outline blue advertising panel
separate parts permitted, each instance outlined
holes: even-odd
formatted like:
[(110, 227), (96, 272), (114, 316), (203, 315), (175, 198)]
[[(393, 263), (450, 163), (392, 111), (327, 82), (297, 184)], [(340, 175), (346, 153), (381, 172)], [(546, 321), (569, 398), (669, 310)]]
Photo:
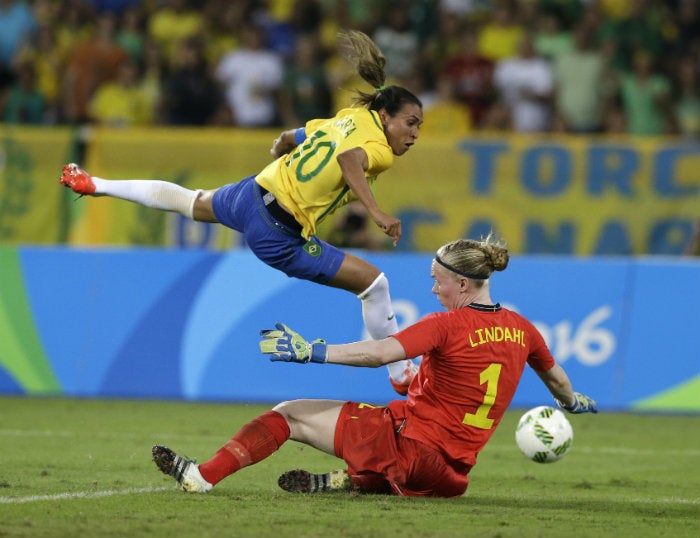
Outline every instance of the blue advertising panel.
[[(150, 250), (76, 250), (52, 248), (0, 249), (3, 285), (0, 291), (0, 393), (12, 393), (271, 402), (300, 397), (351, 399), (383, 404), (396, 396), (388, 382), (386, 368), (368, 369), (329, 365), (272, 363), (258, 351), (259, 331), (281, 320), (311, 339), (321, 337), (334, 344), (365, 339), (360, 302), (352, 293), (290, 278), (266, 266), (244, 249), (229, 252)], [(697, 260), (539, 257), (514, 256), (506, 270), (491, 277), (491, 298), (531, 319), (570, 376), (576, 389), (596, 397), (602, 409), (636, 409), (700, 411), (700, 354), (697, 349), (700, 302), (700, 264)], [(401, 328), (442, 307), (431, 292), (430, 255), (389, 253), (374, 254), (358, 253), (385, 271), (389, 278), (393, 303)], [(551, 396), (535, 374), (527, 368), (512, 405), (523, 408), (551, 402)]]

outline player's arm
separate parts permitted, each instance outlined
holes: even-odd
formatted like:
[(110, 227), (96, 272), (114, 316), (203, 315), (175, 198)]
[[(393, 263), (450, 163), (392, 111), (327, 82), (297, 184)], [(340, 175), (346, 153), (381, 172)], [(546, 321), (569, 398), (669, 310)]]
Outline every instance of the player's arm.
[(572, 413), (597, 412), (597, 405), (595, 401), (587, 396), (573, 391), (572, 385), (568, 376), (564, 370), (560, 365), (556, 364), (548, 370), (544, 371), (535, 370), (540, 378), (550, 391), (559, 407)]
[(306, 136), (305, 132), (305, 128), (302, 127), (297, 129), (291, 129), (283, 131), (273, 142), (270, 152), (273, 158), (277, 158), (288, 153), (298, 146), (299, 144), (303, 142)]
[(401, 344), (391, 336), (381, 340), (369, 340), (337, 345), (328, 345), (326, 362), (336, 364), (365, 367), (377, 367), (406, 359), (406, 354)]
[(372, 193), (365, 174), (369, 167), (369, 162), (367, 154), (363, 148), (358, 146), (338, 154), (336, 158), (346, 183), (360, 201), (366, 208), (371, 218), (382, 231), (393, 239), (395, 246), (401, 237), (401, 221), (396, 218), (385, 213), (381, 210)]
[(406, 359), (406, 354), (402, 345), (394, 337), (389, 337), (382, 340), (369, 340), (337, 345), (329, 345), (323, 340), (306, 341), (301, 335), (282, 323), (277, 323), (274, 329), (263, 329), (260, 334), (264, 338), (260, 343), (260, 348), (263, 353), (270, 355), (270, 361), (277, 361), (307, 363), (309, 362), (338, 364), (361, 367), (377, 367), (401, 360)]
[(560, 365), (556, 364), (548, 370), (544, 371), (535, 370), (537, 374), (549, 390), (555, 399), (565, 404), (569, 405), (573, 403), (574, 399), (574, 394), (571, 382), (568, 376), (564, 370)]

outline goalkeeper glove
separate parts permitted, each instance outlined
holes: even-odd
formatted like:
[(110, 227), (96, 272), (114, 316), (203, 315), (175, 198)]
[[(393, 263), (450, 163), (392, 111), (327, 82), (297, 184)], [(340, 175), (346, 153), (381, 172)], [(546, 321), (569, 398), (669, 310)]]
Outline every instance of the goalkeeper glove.
[(586, 412), (597, 413), (598, 411), (596, 401), (589, 397), (578, 392), (574, 392), (574, 401), (571, 405), (567, 405), (555, 398), (555, 402), (560, 408), (573, 414), (585, 413)]
[(262, 353), (271, 355), (269, 360), (278, 361), (304, 363), (312, 362), (319, 363), (326, 363), (327, 347), (325, 340), (318, 339), (308, 343), (303, 337), (284, 324), (280, 323), (275, 324), (276, 329), (265, 329), (260, 331), (260, 336), (264, 338), (259, 345)]

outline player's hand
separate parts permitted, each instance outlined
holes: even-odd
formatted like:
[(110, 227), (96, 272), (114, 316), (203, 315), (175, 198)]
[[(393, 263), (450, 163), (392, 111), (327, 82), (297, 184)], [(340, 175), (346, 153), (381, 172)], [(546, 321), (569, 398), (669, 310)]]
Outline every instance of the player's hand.
[(560, 408), (573, 414), (585, 413), (586, 412), (597, 413), (598, 411), (596, 401), (589, 397), (578, 392), (574, 392), (574, 401), (571, 405), (567, 405), (555, 398), (555, 402)]
[(271, 156), (276, 159), (285, 153), (281, 135), (273, 141), (270, 151)]
[(383, 213), (381, 215), (375, 218), (375, 222), (380, 229), (387, 235), (393, 239), (393, 245), (396, 246), (402, 234), (401, 224), (401, 220)]
[(265, 329), (260, 331), (260, 336), (264, 338), (259, 344), (261, 352), (265, 354), (269, 354), (270, 361), (278, 361), (304, 363), (312, 362), (319, 363), (326, 363), (327, 347), (325, 340), (318, 339), (308, 343), (303, 337), (284, 324), (280, 323), (275, 324), (276, 329)]

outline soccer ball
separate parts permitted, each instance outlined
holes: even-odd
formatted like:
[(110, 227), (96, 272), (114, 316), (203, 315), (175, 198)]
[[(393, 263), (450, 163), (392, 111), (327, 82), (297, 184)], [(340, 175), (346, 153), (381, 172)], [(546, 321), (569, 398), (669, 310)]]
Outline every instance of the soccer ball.
[(516, 443), (525, 456), (538, 463), (548, 463), (557, 461), (567, 454), (571, 448), (573, 440), (573, 430), (570, 423), (562, 411), (549, 406), (540, 406), (529, 410), (520, 419), (515, 432)]

